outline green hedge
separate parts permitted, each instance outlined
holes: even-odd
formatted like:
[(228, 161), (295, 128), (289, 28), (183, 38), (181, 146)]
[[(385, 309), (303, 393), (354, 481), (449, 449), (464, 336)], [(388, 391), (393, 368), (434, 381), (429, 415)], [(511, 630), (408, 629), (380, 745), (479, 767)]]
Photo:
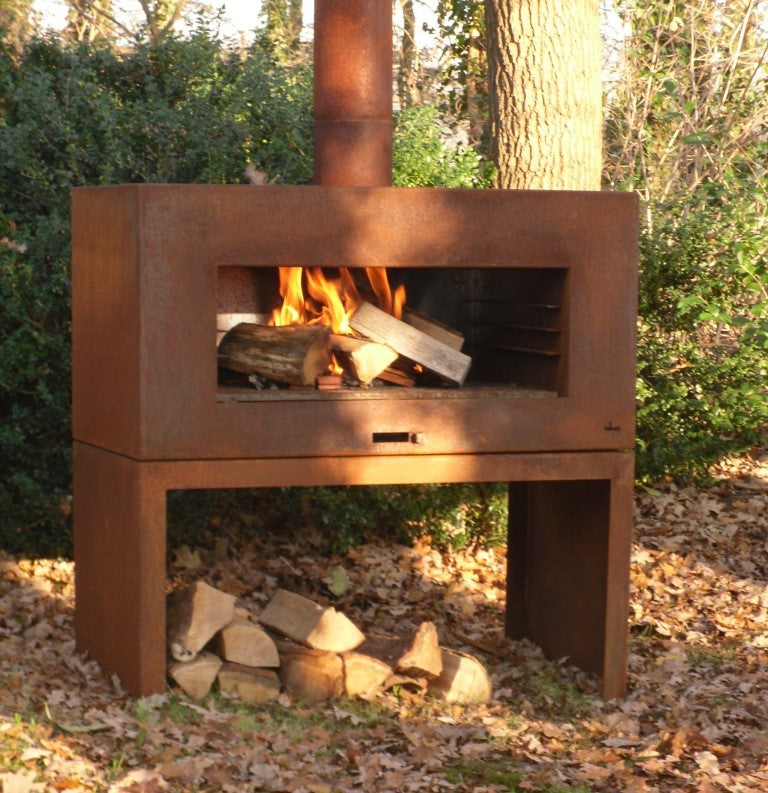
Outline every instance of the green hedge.
[[(120, 54), (105, 44), (67, 45), (53, 37), (30, 41), (21, 54), (4, 44), (0, 51), (0, 508), (0, 548), (62, 554), (70, 552), (70, 505), (69, 192), (72, 186), (129, 182), (238, 183), (248, 162), (277, 182), (302, 184), (311, 181), (311, 69), (305, 65), (283, 66), (259, 41), (244, 55), (227, 52), (203, 27), (187, 37), (172, 37)], [(768, 342), (768, 275), (766, 270), (764, 197), (740, 188), (704, 187), (679, 205), (651, 206), (641, 239), (641, 274), (638, 367), (638, 474), (646, 482), (667, 474), (687, 479), (703, 476), (714, 459), (759, 441), (768, 421), (766, 354)], [(461, 544), (504, 534), (504, 489), (500, 486), (394, 489), (319, 489), (313, 492), (312, 521), (330, 520), (329, 541), (340, 548), (372, 530), (388, 528), (404, 537), (426, 532), (442, 543)], [(447, 129), (434, 107), (408, 108), (395, 119), (395, 184), (466, 187), (487, 186), (490, 171), (471, 147), (447, 144)], [(205, 504), (221, 508), (218, 498), (174, 499), (174, 512), (186, 521)], [(277, 493), (244, 496), (273, 499), (268, 511), (290, 519), (292, 506)]]
[[(135, 51), (120, 54), (106, 44), (70, 45), (51, 37), (30, 41), (21, 54), (6, 46), (0, 52), (0, 468), (0, 548), (67, 554), (70, 548), (70, 500), (69, 191), (72, 186), (140, 182), (238, 183), (248, 162), (280, 184), (311, 182), (311, 69), (307, 66), (282, 66), (259, 41), (245, 55), (227, 52), (215, 37), (202, 28), (188, 37), (168, 37), (158, 44), (140, 44)], [(445, 145), (439, 119), (432, 108), (418, 108), (396, 120), (395, 145), (399, 183), (472, 187), (485, 183), (479, 156), (467, 147)]]
[(638, 472), (642, 481), (650, 482), (665, 475), (685, 480), (705, 480), (711, 464), (729, 454), (741, 452), (764, 440), (768, 421), (768, 263), (766, 259), (766, 199), (747, 190), (729, 191), (721, 184), (703, 186), (683, 201), (650, 206), (652, 220), (641, 232), (641, 282), (639, 308), (638, 369)]

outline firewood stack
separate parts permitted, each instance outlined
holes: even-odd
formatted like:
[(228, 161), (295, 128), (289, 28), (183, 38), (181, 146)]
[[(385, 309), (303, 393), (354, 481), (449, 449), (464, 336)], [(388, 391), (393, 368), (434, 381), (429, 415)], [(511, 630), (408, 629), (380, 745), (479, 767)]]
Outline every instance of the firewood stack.
[(245, 322), (237, 324), (224, 335), (218, 346), (219, 367), (243, 374), (264, 378), (275, 383), (296, 388), (315, 386), (331, 367), (332, 357), (349, 378), (366, 388), (376, 381), (403, 386), (414, 386), (416, 372), (427, 372), (444, 384), (460, 386), (465, 382), (472, 359), (461, 351), (464, 341), (462, 334), (418, 312), (407, 309), (399, 320), (368, 302), (362, 302), (349, 323), (357, 336), (335, 334), (325, 325), (290, 325), (275, 327)]
[(235, 606), (236, 598), (200, 581), (169, 594), (167, 607), (168, 645), (172, 657), (168, 674), (191, 698), (203, 699), (216, 683), (221, 692), (228, 692), (255, 706), (277, 699), (283, 689), (293, 698), (313, 704), (341, 695), (371, 699), (396, 686), (422, 691), (450, 702), (489, 701), (492, 687), (484, 667), (475, 657), (440, 647), (434, 623), (423, 622), (412, 638), (366, 637), (344, 614), (280, 588), (255, 621)]

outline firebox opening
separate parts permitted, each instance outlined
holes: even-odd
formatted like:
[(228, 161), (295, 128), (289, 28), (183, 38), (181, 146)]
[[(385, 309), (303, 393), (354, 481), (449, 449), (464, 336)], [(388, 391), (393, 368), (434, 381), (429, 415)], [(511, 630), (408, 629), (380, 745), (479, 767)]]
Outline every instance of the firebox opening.
[(419, 438), (418, 433), (395, 431), (390, 432), (372, 432), (372, 443), (418, 443)]
[[(364, 388), (302, 392), (275, 384), (265, 384), (263, 378), (252, 378), (219, 368), (219, 399), (354, 398), (371, 398), (374, 394), (405, 397), (418, 395), (465, 396), (504, 391), (511, 395), (568, 396), (568, 349), (567, 326), (568, 302), (568, 269), (564, 267), (505, 268), (496, 266), (467, 268), (388, 268), (392, 292), (402, 285), (407, 293), (403, 321), (418, 328), (423, 321), (462, 339), (461, 352), (471, 357), (471, 364), (461, 388), (435, 377), (414, 375), (409, 369), (408, 377), (415, 382), (396, 384), (375, 379)], [(273, 310), (280, 305), (278, 267), (226, 267), (228, 275), (218, 280), (217, 343), (227, 330), (241, 322), (269, 325)], [(365, 301), (377, 302), (368, 289), (363, 269), (349, 270)], [(326, 277), (339, 278), (339, 271), (326, 267)]]

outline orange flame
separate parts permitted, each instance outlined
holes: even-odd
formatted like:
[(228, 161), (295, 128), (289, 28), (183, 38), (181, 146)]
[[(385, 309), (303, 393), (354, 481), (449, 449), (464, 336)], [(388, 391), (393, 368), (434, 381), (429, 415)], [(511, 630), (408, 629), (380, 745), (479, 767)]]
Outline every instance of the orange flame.
[[(348, 268), (339, 268), (339, 278), (329, 280), (321, 268), (279, 267), (279, 290), (283, 301), (281, 307), (274, 310), (271, 324), (276, 326), (294, 324), (323, 324), (329, 326), (333, 333), (349, 335), (353, 333), (349, 321), (362, 300)], [(366, 268), (366, 272), (381, 309), (401, 320), (406, 295), (404, 287), (399, 285), (393, 295), (389, 283), (386, 268)]]
[(273, 311), (272, 324), (276, 326), (295, 324), (303, 324), (304, 304), (304, 298), (302, 288), (302, 267), (279, 267), (279, 289), (283, 302), (280, 308)]
[[(321, 324), (329, 326), (333, 333), (352, 335), (349, 320), (360, 303), (361, 299), (347, 268), (340, 268), (340, 275), (338, 279), (328, 279), (321, 268), (279, 267), (280, 294), (283, 299), (282, 305), (273, 311), (272, 324), (277, 326), (292, 324)], [(305, 296), (304, 283), (308, 297)]]
[(398, 286), (393, 296), (390, 287), (386, 268), (366, 268), (366, 273), (372, 288), (379, 302), (379, 307), (386, 312), (394, 316), (398, 319), (402, 319), (402, 309), (405, 303), (405, 290), (402, 285)]

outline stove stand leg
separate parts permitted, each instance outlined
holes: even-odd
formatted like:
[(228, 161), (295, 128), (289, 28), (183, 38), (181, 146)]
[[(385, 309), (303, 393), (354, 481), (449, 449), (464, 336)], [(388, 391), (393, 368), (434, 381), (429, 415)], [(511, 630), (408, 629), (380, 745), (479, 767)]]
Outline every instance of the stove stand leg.
[(141, 463), (119, 455), (76, 442), (73, 451), (74, 483), (74, 536), (76, 601), (75, 624), (77, 649), (98, 662), (104, 671), (117, 674), (126, 690), (133, 696), (145, 696), (165, 689), (165, 668), (166, 492), (153, 475), (151, 463)]
[(626, 690), (628, 577), (631, 528), (632, 486), (622, 479), (539, 482), (514, 482), (510, 484), (506, 631), (511, 638), (528, 638), (540, 646), (550, 659), (567, 657), (579, 667), (602, 678), (602, 692), (605, 699), (623, 696)]

